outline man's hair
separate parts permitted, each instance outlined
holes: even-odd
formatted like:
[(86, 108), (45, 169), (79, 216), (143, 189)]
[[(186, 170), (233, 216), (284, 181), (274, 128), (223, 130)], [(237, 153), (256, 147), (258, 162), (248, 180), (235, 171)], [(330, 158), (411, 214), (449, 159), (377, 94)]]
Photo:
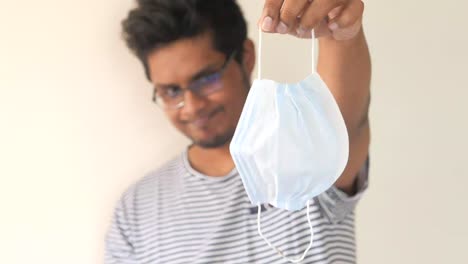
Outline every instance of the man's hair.
[(146, 76), (150, 81), (150, 77), (147, 59), (149, 54), (153, 51), (180, 39), (192, 38), (205, 33), (210, 33), (213, 41), (213, 47), (227, 56), (233, 51), (237, 51), (236, 60), (241, 64), (242, 56), (243, 44), (247, 37), (246, 23), (241, 10), (235, 0), (137, 0), (137, 7), (130, 11), (127, 18), (122, 22), (123, 32), (123, 37), (130, 50), (137, 56), (144, 66)]

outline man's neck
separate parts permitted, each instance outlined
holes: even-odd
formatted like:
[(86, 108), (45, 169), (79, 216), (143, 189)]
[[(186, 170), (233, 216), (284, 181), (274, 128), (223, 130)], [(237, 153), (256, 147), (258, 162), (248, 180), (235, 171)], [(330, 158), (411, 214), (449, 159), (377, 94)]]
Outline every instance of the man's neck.
[(225, 144), (225, 145), (218, 148), (202, 148), (196, 145), (191, 146), (188, 151), (188, 158), (190, 163), (193, 168), (199, 172), (209, 176), (223, 176), (229, 173), (235, 166), (229, 151), (229, 143)]

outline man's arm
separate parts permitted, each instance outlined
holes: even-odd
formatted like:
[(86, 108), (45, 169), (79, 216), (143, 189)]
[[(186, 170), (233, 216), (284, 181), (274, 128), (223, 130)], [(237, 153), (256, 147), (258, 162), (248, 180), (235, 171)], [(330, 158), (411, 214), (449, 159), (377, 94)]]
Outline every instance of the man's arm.
[(370, 56), (362, 27), (354, 38), (347, 40), (336, 40), (331, 36), (323, 37), (319, 39), (319, 58), (317, 70), (333, 94), (340, 108), (348, 130), (350, 144), (349, 161), (343, 173), (335, 184), (339, 188), (349, 194), (353, 193), (357, 175), (367, 159), (370, 140), (370, 132), (368, 118), (368, 113), (370, 98), (370, 87), (371, 69)]

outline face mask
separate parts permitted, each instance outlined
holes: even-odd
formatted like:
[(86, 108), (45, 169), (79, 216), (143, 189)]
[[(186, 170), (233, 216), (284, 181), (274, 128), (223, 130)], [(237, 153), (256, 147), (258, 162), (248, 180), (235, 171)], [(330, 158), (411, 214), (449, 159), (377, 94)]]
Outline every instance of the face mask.
[[(315, 61), (314, 32), (312, 32), (312, 74), (300, 82), (292, 84), (284, 84), (261, 78), (261, 63), (262, 31), (259, 34), (258, 77), (254, 82), (250, 90), (230, 146), (230, 152), (252, 205), (258, 205), (258, 231), (261, 237), (286, 260), (295, 263), (302, 261), (312, 245), (313, 235), (309, 212), (310, 200), (331, 187), (341, 174), (347, 164), (349, 148), (348, 136), (344, 121), (338, 106), (331, 92), (315, 70)], [(307, 215), (311, 233), (311, 242), (300, 259), (289, 259), (277, 248), (272, 245), (263, 235), (261, 229), (261, 207), (262, 203), (268, 203), (278, 208), (294, 211), (302, 209), (307, 206)]]

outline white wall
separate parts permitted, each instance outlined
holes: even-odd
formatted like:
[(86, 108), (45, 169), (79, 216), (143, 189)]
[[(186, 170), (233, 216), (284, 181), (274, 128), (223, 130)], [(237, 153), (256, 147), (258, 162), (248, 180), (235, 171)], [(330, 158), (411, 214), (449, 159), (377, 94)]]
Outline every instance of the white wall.
[[(126, 186), (179, 152), (187, 141), (174, 130), (150, 100), (151, 92), (138, 61), (129, 54), (119, 37), (121, 20), (132, 5), (132, 1), (89, 0), (75, 1), (42, 0), (25, 2), (3, 1), (0, 10), (0, 187), (0, 263), (81, 263), (102, 263), (103, 240), (115, 201)], [(357, 236), (360, 263), (467, 263), (466, 244), (468, 237), (468, 208), (465, 190), (468, 183), (467, 155), (465, 151), (468, 147), (467, 101), (468, 38), (466, 29), (468, 18), (462, 11), (468, 9), (468, 4), (453, 0), (440, 2), (398, 1), (367, 1), (365, 24), (373, 59), (373, 98), (371, 116), (373, 134), (371, 184), (369, 191), (358, 208)], [(265, 76), (282, 81), (295, 81), (305, 76), (309, 66), (309, 42), (280, 37), (266, 36), (265, 41)], [(255, 26), (263, 1), (240, 0), (250, 23), (250, 35), (257, 40)]]

